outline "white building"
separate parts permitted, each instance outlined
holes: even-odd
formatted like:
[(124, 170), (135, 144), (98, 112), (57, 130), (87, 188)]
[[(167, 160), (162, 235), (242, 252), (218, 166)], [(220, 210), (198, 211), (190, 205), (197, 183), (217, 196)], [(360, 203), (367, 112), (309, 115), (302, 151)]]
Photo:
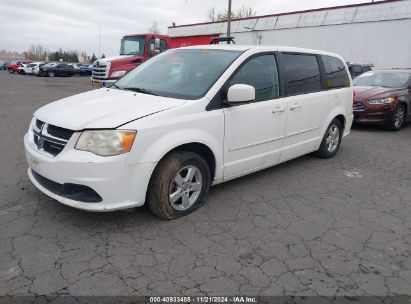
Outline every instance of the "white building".
[[(362, 63), (372, 63), (377, 68), (398, 68), (402, 67), (411, 68), (411, 0), (389, 0), (377, 2), (317, 9), (311, 10), (260, 16), (232, 21), (231, 30), (237, 44), (283, 45), (317, 49), (338, 53), (348, 61)], [(183, 45), (190, 45), (190, 39), (219, 35), (226, 36), (227, 22), (208, 22), (202, 23), (169, 27), (168, 34), (176, 41), (186, 41)]]

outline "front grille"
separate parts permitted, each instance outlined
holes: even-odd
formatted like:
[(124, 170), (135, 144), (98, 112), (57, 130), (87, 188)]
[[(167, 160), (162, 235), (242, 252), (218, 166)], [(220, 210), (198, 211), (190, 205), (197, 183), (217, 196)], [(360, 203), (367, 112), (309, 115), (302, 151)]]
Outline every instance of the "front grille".
[(39, 121), (37, 118), (35, 123), (38, 129), (41, 129), (44, 123), (44, 121), (43, 123), (40, 119)]
[(68, 129), (63, 128), (52, 125), (48, 125), (47, 132), (54, 137), (60, 138), (62, 139), (69, 140), (73, 133), (73, 131)]
[(52, 193), (72, 200), (89, 203), (98, 203), (102, 201), (102, 199), (100, 195), (90, 187), (82, 185), (69, 183), (60, 184), (49, 179), (41, 175), (33, 170), (31, 170), (33, 176), (40, 185)]
[(355, 102), (353, 105), (353, 110), (356, 111), (363, 111), (367, 108), (366, 107), (363, 103), (359, 102)]
[(110, 63), (97, 61), (93, 64), (92, 71), (92, 78), (95, 79), (106, 79), (108, 78), (109, 64)]
[(37, 119), (33, 128), (33, 141), (39, 151), (44, 152), (48, 155), (55, 156), (59, 154), (64, 148), (71, 137), (73, 135), (74, 131), (56, 126), (45, 123)]

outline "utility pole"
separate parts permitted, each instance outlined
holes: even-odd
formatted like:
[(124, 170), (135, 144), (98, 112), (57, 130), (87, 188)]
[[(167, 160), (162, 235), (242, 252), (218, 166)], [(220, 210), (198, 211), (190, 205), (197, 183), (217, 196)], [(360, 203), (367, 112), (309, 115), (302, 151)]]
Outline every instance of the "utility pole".
[[(227, 29), (227, 37), (230, 37), (231, 35), (231, 4), (232, 0), (228, 0), (228, 12)], [(231, 42), (227, 41), (228, 44)]]

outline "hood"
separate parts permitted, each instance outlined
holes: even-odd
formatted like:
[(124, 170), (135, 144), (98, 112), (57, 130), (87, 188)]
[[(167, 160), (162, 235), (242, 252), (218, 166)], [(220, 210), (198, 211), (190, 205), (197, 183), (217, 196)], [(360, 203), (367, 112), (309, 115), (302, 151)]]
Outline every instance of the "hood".
[(138, 65), (145, 61), (145, 58), (141, 56), (133, 55), (117, 55), (119, 56), (115, 56), (104, 58), (99, 60), (99, 62), (106, 62), (110, 63), (110, 71), (118, 70), (123, 69), (127, 71), (127, 72), (134, 68)]
[(104, 88), (76, 95), (53, 102), (42, 107), (35, 112), (34, 116), (38, 119), (57, 126), (73, 130), (79, 130), (95, 128), (115, 128), (130, 121), (178, 106), (185, 104), (184, 100), (175, 99), (138, 93), (130, 91)]
[(365, 100), (375, 99), (379, 98), (396, 97), (402, 90), (403, 89), (395, 88), (380, 87), (372, 86), (355, 86), (353, 87), (354, 93), (354, 99), (358, 101)]
[(131, 57), (135, 57), (131, 55), (115, 55), (117, 56), (112, 56), (103, 58), (98, 60), (98, 61), (103, 62), (110, 62), (119, 60), (123, 60), (128, 58)]

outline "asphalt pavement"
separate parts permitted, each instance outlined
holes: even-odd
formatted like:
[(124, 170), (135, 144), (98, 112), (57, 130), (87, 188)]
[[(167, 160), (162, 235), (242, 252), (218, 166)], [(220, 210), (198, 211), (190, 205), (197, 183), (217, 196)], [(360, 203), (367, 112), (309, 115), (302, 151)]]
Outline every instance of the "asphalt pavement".
[(90, 213), (67, 207), (42, 194), (29, 182), (23, 148), (23, 137), (28, 128), (33, 112), (39, 107), (52, 101), (91, 89), (88, 77), (55, 78), (41, 78), (30, 76), (12, 75), (0, 70), (0, 295), (49, 295), (54, 294), (87, 295), (297, 295), (381, 295), (411, 294), (411, 125), (398, 132), (389, 132), (377, 127), (357, 127), (344, 139), (340, 152), (332, 159), (324, 160), (308, 155), (277, 166), (212, 188), (207, 203), (193, 214), (170, 222), (160, 221), (145, 208), (108, 213)]

